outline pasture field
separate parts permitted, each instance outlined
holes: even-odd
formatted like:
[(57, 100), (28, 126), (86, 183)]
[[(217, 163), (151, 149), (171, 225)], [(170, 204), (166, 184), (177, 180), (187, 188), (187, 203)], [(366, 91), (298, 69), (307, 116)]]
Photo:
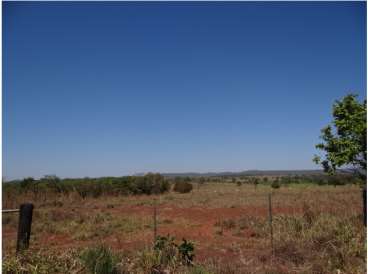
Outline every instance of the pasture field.
[[(304, 184), (291, 184), (275, 190), (268, 185), (239, 185), (227, 182), (207, 182), (202, 184), (195, 184), (192, 192), (183, 194), (171, 191), (158, 195), (117, 196), (103, 195), (97, 198), (82, 198), (75, 193), (49, 195), (45, 198), (36, 200), (32, 195), (27, 193), (14, 197), (3, 196), (3, 208), (14, 208), (25, 202), (32, 202), (35, 207), (33, 217), (31, 241), (29, 250), (17, 256), (15, 254), (18, 218), (16, 214), (3, 215), (3, 247), (3, 272), (8, 273), (90, 273), (80, 254), (99, 246), (104, 246), (111, 259), (110, 263), (115, 264), (114, 269), (99, 273), (350, 273), (366, 273), (366, 231), (362, 221), (362, 201), (360, 187), (355, 185), (336, 186)], [(153, 242), (153, 220), (154, 204), (157, 208), (157, 233), (162, 236), (173, 235), (178, 243), (184, 238), (194, 244), (194, 258), (192, 266), (187, 266), (172, 258), (164, 264), (152, 248)], [(273, 250), (271, 246), (268, 194), (272, 192), (273, 236)]]

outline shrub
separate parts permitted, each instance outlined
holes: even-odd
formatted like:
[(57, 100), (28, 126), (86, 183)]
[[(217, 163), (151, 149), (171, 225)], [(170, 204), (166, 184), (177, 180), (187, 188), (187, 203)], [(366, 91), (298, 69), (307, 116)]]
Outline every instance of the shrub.
[(87, 270), (91, 273), (96, 274), (118, 274), (117, 266), (118, 260), (107, 247), (103, 246), (96, 246), (98, 247), (88, 248), (82, 253), (80, 257)]
[(161, 263), (161, 254), (155, 250), (150, 249), (146, 249), (138, 253), (137, 267), (138, 266), (142, 271), (139, 273), (163, 273), (164, 269), (160, 269), (162, 268)]
[(178, 247), (179, 253), (181, 256), (182, 262), (186, 265), (190, 265), (193, 263), (194, 255), (194, 244), (191, 242), (189, 242), (185, 239), (183, 239), (183, 241)]
[(168, 235), (167, 237), (161, 236), (157, 236), (154, 246), (154, 250), (160, 253), (160, 265), (162, 265), (166, 266), (177, 258), (177, 246), (174, 241), (176, 239), (173, 237)]
[(280, 183), (277, 181), (273, 181), (271, 185), (272, 188), (276, 189), (280, 188)]
[(133, 194), (146, 194), (148, 195), (153, 194), (157, 194), (165, 192), (169, 190), (170, 186), (169, 182), (163, 178), (165, 177), (161, 176), (163, 175), (150, 173), (146, 175), (141, 177), (136, 177), (134, 181), (134, 188), (132, 189)]
[(33, 177), (26, 177), (28, 178), (24, 178), (20, 183), (20, 187), (24, 190), (27, 190), (31, 188), (35, 183), (35, 181)]
[(174, 186), (174, 189), (172, 189), (176, 192), (183, 193), (188, 193), (193, 190), (193, 185), (191, 183), (185, 182), (176, 182)]
[(160, 252), (161, 256), (161, 264), (166, 265), (173, 261), (180, 261), (184, 265), (192, 265), (195, 254), (194, 256), (194, 244), (186, 239), (183, 239), (181, 244), (179, 245), (175, 243), (175, 238), (169, 235), (167, 237), (161, 236), (157, 236), (154, 247), (154, 250)]

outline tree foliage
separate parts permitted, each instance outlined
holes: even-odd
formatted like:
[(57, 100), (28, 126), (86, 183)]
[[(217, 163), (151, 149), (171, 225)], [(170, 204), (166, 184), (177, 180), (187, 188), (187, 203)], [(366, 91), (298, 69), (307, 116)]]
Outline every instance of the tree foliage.
[(322, 134), (321, 136), (322, 142), (316, 145), (316, 148), (324, 152), (324, 156), (315, 156), (314, 160), (317, 164), (321, 164), (325, 171), (332, 175), (338, 167), (345, 167), (354, 169), (362, 178), (366, 178), (367, 153), (366, 134), (366, 125), (367, 121), (366, 114), (366, 99), (362, 103), (357, 100), (357, 95), (349, 94), (339, 101), (337, 100), (333, 105), (333, 122), (321, 130)]
[(102, 195), (130, 195), (147, 194), (147, 195), (164, 193), (170, 190), (170, 183), (160, 174), (149, 173), (143, 176), (104, 177), (98, 178), (77, 178), (73, 179), (67, 178), (61, 179), (55, 176), (51, 176), (47, 175), (37, 181), (31, 177), (25, 178), (21, 181), (14, 181), (3, 183), (3, 189), (4, 193), (17, 192), (33, 192), (35, 195), (49, 193), (66, 194), (72, 192), (77, 192), (81, 198), (93, 197), (96, 198)]
[(190, 183), (185, 181), (179, 181), (174, 184), (174, 188), (172, 189), (176, 192), (183, 193), (188, 193), (192, 191), (193, 187), (194, 186)]

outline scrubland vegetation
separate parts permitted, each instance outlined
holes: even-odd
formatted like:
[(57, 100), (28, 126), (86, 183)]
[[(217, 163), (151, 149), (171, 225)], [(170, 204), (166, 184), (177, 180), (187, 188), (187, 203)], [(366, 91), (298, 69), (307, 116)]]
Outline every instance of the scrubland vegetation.
[(206, 182), (228, 182), (235, 183), (239, 186), (243, 184), (256, 186), (260, 184), (270, 185), (274, 188), (278, 188), (283, 185), (296, 184), (340, 185), (353, 184), (363, 184), (363, 180), (349, 173), (344, 173), (331, 176), (320, 174), (285, 176), (225, 176), (203, 177), (165, 177), (159, 174), (150, 173), (144, 176), (133, 176), (113, 177), (65, 179), (61, 179), (53, 175), (48, 175), (37, 180), (31, 177), (2, 183), (5, 201), (15, 200), (21, 195), (25, 195), (31, 197), (35, 200), (47, 200), (50, 195), (63, 196), (67, 196), (74, 193), (82, 198), (97, 198), (101, 196), (121, 196), (147, 194), (146, 195), (165, 193), (173, 187), (173, 191), (184, 193), (192, 191), (192, 183), (196, 183), (200, 186)]
[(25, 193), (31, 193), (36, 199), (44, 197), (52, 193), (64, 195), (74, 192), (78, 194), (82, 198), (92, 197), (96, 198), (102, 195), (117, 195), (146, 194), (148, 195), (156, 193), (156, 194), (168, 191), (170, 186), (168, 181), (164, 177), (159, 174), (148, 174), (144, 176), (107, 177), (99, 178), (64, 179), (61, 179), (56, 176), (49, 175), (37, 180), (30, 177), (19, 181), (14, 181), (3, 184), (3, 191), (9, 195), (15, 195)]
[[(15, 255), (17, 215), (3, 215), (3, 273), (10, 273), (365, 273), (366, 255), (365, 227), (362, 222), (361, 180), (348, 173), (329, 176), (319, 174), (290, 176), (184, 177), (165, 177), (158, 174), (149, 174), (141, 177), (66, 179), (48, 176), (38, 180), (27, 179), (3, 184), (3, 208), (13, 208), (24, 202), (32, 202), (35, 206), (30, 247), (28, 251)], [(272, 193), (274, 250), (271, 249), (268, 213), (268, 193)], [(157, 205), (158, 225), (158, 240), (153, 242), (153, 206)], [(174, 192), (176, 184), (176, 190), (183, 188), (185, 191)]]

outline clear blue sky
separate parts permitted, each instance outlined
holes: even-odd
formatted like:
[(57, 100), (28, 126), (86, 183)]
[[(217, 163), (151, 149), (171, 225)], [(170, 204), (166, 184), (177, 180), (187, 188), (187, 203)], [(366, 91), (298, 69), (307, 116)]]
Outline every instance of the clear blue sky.
[(251, 2), (223, 3), (169, 3), (165, 2), (147, 3), (72, 3), (30, 3), (4, 2), (3, 7), (3, 175), (8, 179), (55, 174), (61, 177), (118, 176), (137, 172), (234, 171), (252, 169), (303, 169), (318, 168), (312, 161), (321, 128), (331, 120), (331, 104), (351, 90), (359, 94), (361, 99), (366, 98), (366, 4), (362, 2), (257, 3)]

